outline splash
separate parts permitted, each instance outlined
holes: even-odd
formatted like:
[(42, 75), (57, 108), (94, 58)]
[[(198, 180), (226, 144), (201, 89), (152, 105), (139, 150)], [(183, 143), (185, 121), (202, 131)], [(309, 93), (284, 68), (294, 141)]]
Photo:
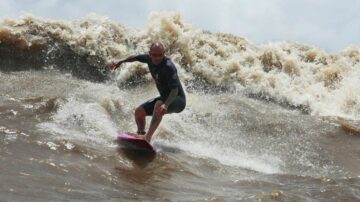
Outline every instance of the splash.
[(147, 52), (149, 46), (152, 41), (158, 40), (162, 41), (166, 48), (166, 54), (170, 56), (176, 64), (182, 79), (190, 91), (193, 86), (198, 86), (202, 89), (218, 89), (235, 92), (275, 102), (300, 109), (313, 115), (326, 116), (337, 116), (345, 118), (358, 120), (360, 116), (360, 91), (358, 87), (360, 83), (360, 49), (352, 45), (336, 54), (330, 54), (318, 47), (294, 42), (280, 42), (263, 45), (256, 45), (243, 38), (227, 33), (213, 33), (194, 28), (182, 21), (181, 14), (174, 12), (159, 12), (150, 15), (147, 28), (141, 29), (127, 28), (105, 17), (90, 14), (82, 19), (73, 22), (50, 20), (29, 15), (21, 16), (19, 20), (3, 19), (0, 24), (0, 66), (2, 70), (12, 71), (30, 68), (57, 68), (69, 72), (80, 78), (99, 81), (114, 79), (121, 85), (125, 82), (137, 80), (141, 80), (146, 83), (152, 80), (145, 65), (137, 63), (125, 64), (117, 73), (110, 73), (106, 66), (109, 62), (135, 54)]

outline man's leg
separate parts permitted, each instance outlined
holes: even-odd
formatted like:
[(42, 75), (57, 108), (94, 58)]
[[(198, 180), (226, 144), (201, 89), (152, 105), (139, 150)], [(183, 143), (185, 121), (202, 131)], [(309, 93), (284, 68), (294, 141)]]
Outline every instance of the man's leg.
[(138, 106), (140, 107), (136, 108), (135, 113), (135, 119), (137, 126), (137, 133), (141, 134), (141, 135), (145, 134), (146, 117), (146, 113), (143, 107), (142, 106)]
[(163, 103), (161, 100), (158, 100), (155, 104), (153, 112), (153, 114), (149, 129), (148, 130), (145, 137), (148, 142), (150, 142), (152, 136), (158, 127), (162, 119), (163, 115), (157, 113), (160, 107)]

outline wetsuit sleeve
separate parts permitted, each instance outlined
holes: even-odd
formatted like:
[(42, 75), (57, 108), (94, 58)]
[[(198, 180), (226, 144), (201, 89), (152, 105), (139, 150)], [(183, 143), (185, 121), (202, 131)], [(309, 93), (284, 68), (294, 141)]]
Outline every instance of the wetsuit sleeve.
[(142, 54), (138, 55), (134, 57), (135, 61), (141, 62), (144, 63), (149, 63), (150, 61), (150, 56), (147, 54)]
[(168, 74), (168, 85), (169, 89), (179, 88), (177, 87), (179, 87), (178, 83), (178, 79), (177, 70), (176, 71), (175, 67), (171, 68), (170, 67)]

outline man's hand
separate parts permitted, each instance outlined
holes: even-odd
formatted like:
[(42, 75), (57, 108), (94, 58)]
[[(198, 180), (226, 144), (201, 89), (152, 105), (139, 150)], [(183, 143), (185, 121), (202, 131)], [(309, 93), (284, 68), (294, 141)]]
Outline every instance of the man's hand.
[(162, 115), (166, 114), (168, 108), (166, 104), (162, 104), (158, 109), (156, 112), (156, 114), (159, 118), (159, 116), (164, 116)]
[(131, 56), (125, 59), (123, 59), (118, 62), (117, 63), (113, 62), (112, 63), (108, 65), (112, 71), (113, 70), (114, 70), (118, 68), (122, 63), (131, 62), (137, 61), (136, 56), (136, 55), (132, 56)]
[(113, 62), (109, 65), (110, 69), (113, 70), (117, 69), (122, 63), (121, 61), (117, 63)]

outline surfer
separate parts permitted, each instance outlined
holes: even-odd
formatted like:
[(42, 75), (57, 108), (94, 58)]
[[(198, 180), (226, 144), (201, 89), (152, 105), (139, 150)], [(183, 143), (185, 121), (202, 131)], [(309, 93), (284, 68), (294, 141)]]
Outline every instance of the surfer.
[[(153, 79), (155, 80), (157, 89), (158, 89), (160, 96), (154, 98), (147, 101), (136, 108), (135, 113), (135, 119), (137, 126), (137, 133), (135, 136), (150, 142), (153, 135), (165, 114), (176, 113), (183, 111), (186, 105), (186, 97), (179, 79), (175, 65), (170, 58), (166, 57), (164, 47), (159, 41), (155, 43), (151, 44), (149, 53), (131, 56), (116, 63), (112, 63), (110, 67), (113, 70), (117, 69), (121, 64), (128, 62), (132, 62), (136, 61), (144, 63), (147, 63), (148, 67)], [(146, 116), (152, 116), (152, 118), (148, 131), (145, 133)]]

